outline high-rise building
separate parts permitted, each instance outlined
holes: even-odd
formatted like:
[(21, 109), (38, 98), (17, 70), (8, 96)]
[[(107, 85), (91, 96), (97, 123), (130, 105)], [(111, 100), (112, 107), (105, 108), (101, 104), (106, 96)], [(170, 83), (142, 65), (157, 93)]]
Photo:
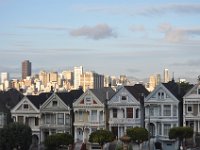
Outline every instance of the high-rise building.
[(104, 76), (96, 73), (94, 72), (86, 72), (80, 75), (80, 85), (83, 89), (83, 91), (86, 91), (88, 89), (92, 89), (103, 88), (104, 86)]
[(47, 81), (50, 82), (58, 82), (58, 72), (50, 72), (49, 74), (48, 72)]
[(8, 72), (2, 72), (1, 75), (1, 83), (4, 83), (5, 81), (9, 81), (9, 76)]
[(31, 76), (31, 62), (28, 60), (26, 60), (22, 62), (22, 79), (26, 79), (27, 76)]
[(84, 74), (83, 73), (83, 67), (81, 66), (77, 67), (74, 67), (74, 89), (78, 89), (80, 86), (80, 75)]
[(168, 83), (170, 81), (169, 70), (168, 69), (164, 69), (163, 80), (164, 83)]
[(42, 86), (43, 84), (45, 88), (47, 85), (47, 81), (48, 83), (47, 78), (47, 72), (43, 70), (44, 71), (40, 71), (39, 74), (39, 78), (42, 83)]

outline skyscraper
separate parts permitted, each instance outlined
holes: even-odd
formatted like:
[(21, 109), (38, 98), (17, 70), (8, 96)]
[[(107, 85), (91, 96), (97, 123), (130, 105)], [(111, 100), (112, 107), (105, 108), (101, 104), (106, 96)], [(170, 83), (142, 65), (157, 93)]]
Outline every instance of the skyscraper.
[(28, 76), (31, 76), (31, 62), (28, 60), (26, 60), (22, 62), (22, 79), (24, 79)]
[(166, 83), (170, 81), (169, 70), (168, 69), (164, 69), (163, 82)]
[(74, 67), (74, 89), (78, 89), (80, 85), (80, 75), (84, 74), (83, 73), (83, 67), (81, 66), (77, 67)]
[(2, 72), (1, 75), (1, 83), (5, 83), (4, 82), (9, 80), (9, 76), (8, 72)]

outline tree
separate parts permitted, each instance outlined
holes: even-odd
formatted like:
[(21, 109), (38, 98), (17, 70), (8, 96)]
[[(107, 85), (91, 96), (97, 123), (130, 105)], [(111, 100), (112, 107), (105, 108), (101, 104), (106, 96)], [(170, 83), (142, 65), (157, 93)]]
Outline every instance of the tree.
[(89, 138), (89, 142), (94, 143), (98, 143), (101, 147), (102, 149), (104, 144), (105, 143), (110, 142), (114, 140), (115, 138), (115, 137), (112, 132), (111, 132), (107, 130), (97, 130), (91, 133)]
[(132, 141), (137, 143), (138, 145), (139, 147), (142, 142), (143, 144), (143, 142), (148, 140), (148, 132), (145, 128), (139, 127), (135, 127), (133, 128), (128, 128), (127, 130), (127, 134), (131, 139)]
[(30, 127), (26, 125), (18, 123), (13, 123), (3, 127), (0, 131), (0, 150), (13, 150), (14, 148), (22, 150), (26, 150), (29, 149), (30, 146), (32, 141), (32, 131)]
[(173, 127), (175, 128), (171, 128), (169, 132), (169, 138), (172, 139), (179, 139), (182, 144), (183, 142), (183, 140), (189, 138), (191, 138), (193, 135), (193, 129), (189, 127)]
[(73, 136), (71, 134), (65, 133), (58, 133), (48, 136), (44, 142), (44, 144), (47, 150), (56, 150), (62, 147), (66, 147), (70, 145), (71, 143), (72, 145), (74, 141), (73, 140)]

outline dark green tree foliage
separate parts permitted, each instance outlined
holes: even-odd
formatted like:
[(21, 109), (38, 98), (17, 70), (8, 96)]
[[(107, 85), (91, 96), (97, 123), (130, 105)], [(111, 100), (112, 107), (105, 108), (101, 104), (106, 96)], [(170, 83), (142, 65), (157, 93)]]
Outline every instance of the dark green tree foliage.
[(62, 147), (66, 147), (71, 144), (73, 144), (74, 140), (73, 142), (73, 136), (67, 133), (59, 133), (55, 134), (48, 136), (44, 142), (44, 144), (47, 150), (54, 150), (58, 149)]
[(31, 144), (32, 140), (32, 131), (30, 127), (23, 124), (15, 123), (13, 123), (6, 126), (4, 126), (4, 128), (0, 130), (0, 150), (13, 150), (14, 148), (22, 150), (28, 150)]
[(172, 139), (177, 139), (177, 138), (181, 140), (183, 140), (185, 138), (191, 138), (193, 135), (193, 129), (189, 127), (173, 127), (175, 128), (171, 128), (169, 132), (169, 138)]
[(112, 132), (111, 132), (107, 130), (97, 130), (91, 133), (89, 138), (89, 142), (94, 143), (100, 143), (98, 144), (102, 147), (104, 144), (105, 143), (113, 141), (115, 138)]
[(138, 144), (143, 143), (143, 142), (148, 140), (148, 132), (145, 128), (139, 127), (133, 127), (135, 128), (131, 128), (127, 129), (127, 134), (131, 139), (132, 141), (138, 143)]

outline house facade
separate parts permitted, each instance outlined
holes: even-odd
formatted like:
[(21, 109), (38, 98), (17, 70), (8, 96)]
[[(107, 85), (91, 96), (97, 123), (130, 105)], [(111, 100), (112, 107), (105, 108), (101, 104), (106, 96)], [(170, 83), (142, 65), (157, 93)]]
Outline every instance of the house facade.
[(187, 126), (192, 127), (195, 134), (198, 133), (200, 133), (200, 82), (195, 85), (187, 92), (183, 98), (183, 122), (184, 126)]
[(32, 103), (35, 100), (36, 96), (29, 96), (31, 97), (26, 96), (24, 97), (23, 97), (21, 101), (11, 110), (12, 117), (14, 122), (17, 122), (25, 124), (29, 126), (32, 130), (32, 134), (37, 136), (38, 139), (40, 139), (40, 113), (39, 108)]
[(48, 136), (52, 134), (59, 133), (68, 133), (73, 134), (73, 126), (72, 128), (73, 116), (72, 105), (73, 101), (79, 97), (83, 92), (82, 90), (73, 90), (69, 92), (55, 93), (56, 92), (45, 93), (41, 93), (40, 95), (32, 96), (26, 96), (11, 110), (12, 118), (13, 118), (15, 122), (20, 122), (24, 124), (26, 124), (30, 126), (34, 135), (36, 135), (40, 142), (43, 142), (46, 138)]
[(88, 142), (89, 138), (89, 135), (93, 132), (99, 129), (106, 129), (106, 122), (107, 120), (105, 102), (110, 98), (111, 98), (114, 93), (113, 89), (109, 87), (105, 87), (107, 88), (93, 89), (89, 89), (84, 93), (73, 103), (74, 119), (74, 139), (75, 143), (77, 141)]
[(134, 86), (122, 86), (108, 102), (109, 120), (108, 119), (109, 126), (109, 130), (113, 132), (114, 135), (118, 138), (122, 137), (125, 133), (128, 127), (129, 128), (139, 126), (140, 128), (141, 124), (141, 118), (145, 119), (143, 118), (141, 114), (141, 95), (146, 96), (149, 94), (149, 93), (143, 85), (139, 84), (135, 84)]
[(146, 128), (150, 131), (151, 137), (151, 141), (157, 141), (161, 143), (162, 144), (162, 148), (166, 150), (176, 149), (177, 145), (177, 144), (174, 140), (170, 140), (168, 135), (170, 128), (171, 128), (179, 126), (179, 121), (180, 123), (179, 116), (179, 104), (180, 100), (178, 96), (178, 86), (177, 84), (173, 82), (168, 82), (170, 83), (162, 83), (157, 86), (145, 99), (145, 124)]

